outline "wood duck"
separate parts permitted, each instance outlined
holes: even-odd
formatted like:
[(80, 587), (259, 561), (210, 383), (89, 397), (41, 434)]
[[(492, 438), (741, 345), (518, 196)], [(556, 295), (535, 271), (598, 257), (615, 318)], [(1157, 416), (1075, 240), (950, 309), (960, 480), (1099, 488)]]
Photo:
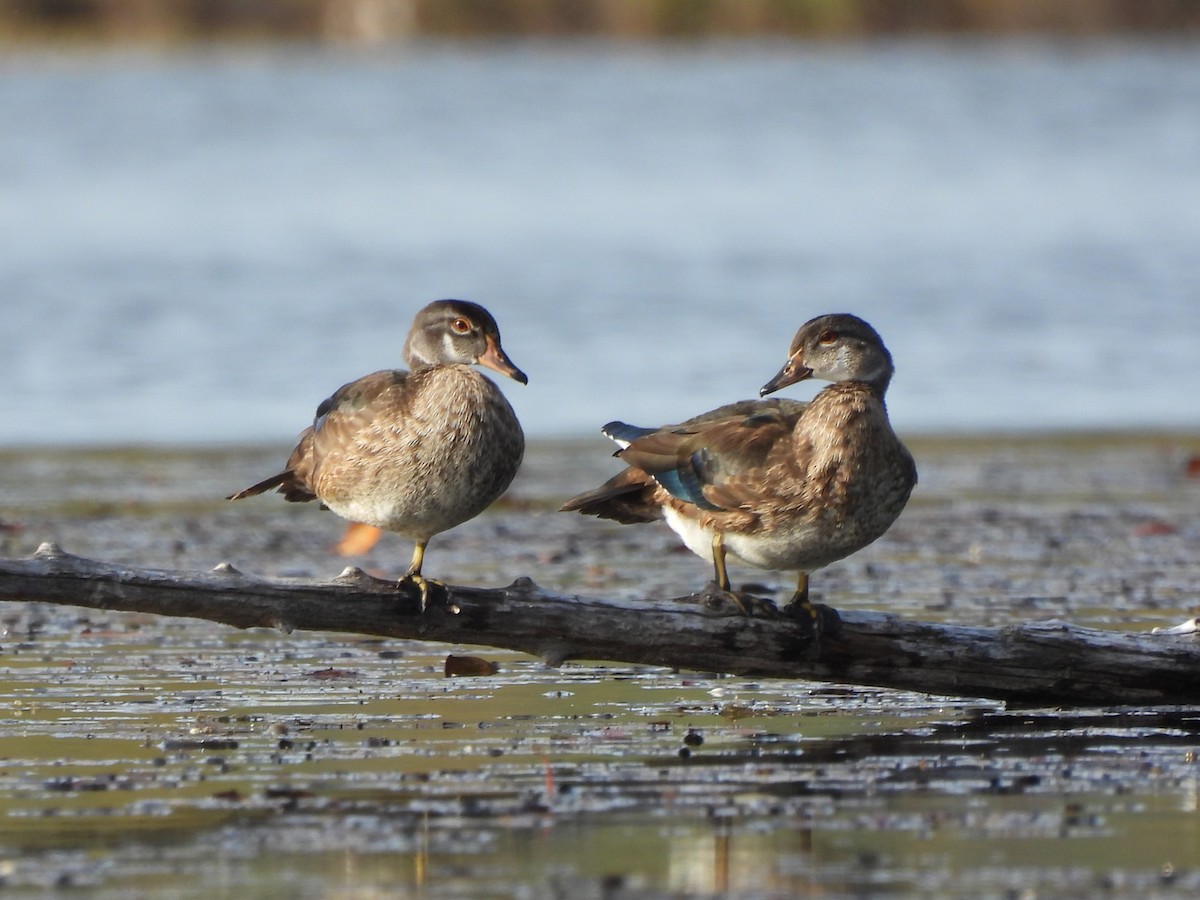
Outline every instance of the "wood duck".
[(893, 373), (892, 359), (876, 331), (862, 319), (846, 313), (814, 317), (797, 331), (784, 366), (760, 391), (760, 397), (810, 377), (833, 381), (806, 404), (780, 398), (740, 401), (674, 425), (651, 430), (612, 421), (602, 431), (622, 447), (615, 455), (629, 466), (600, 487), (570, 499), (561, 509), (631, 523), (664, 519), (694, 553), (713, 562), (716, 585), (729, 593), (726, 554), (763, 569), (796, 571), (799, 578), (787, 612), (820, 621), (808, 598), (809, 573), (852, 554), (882, 536), (903, 510), (918, 477), (913, 459), (891, 428), (883, 399)]
[(231, 501), (277, 488), (290, 502), (317, 501), (347, 519), (405, 536), (416, 542), (412, 560), (404, 579), (417, 585), (423, 610), (428, 602), (430, 582), (421, 575), (425, 549), (432, 536), (457, 526), (481, 513), (507, 489), (520, 467), (525, 439), (516, 415), (496, 384), (470, 366), (480, 364), (524, 384), (529, 380), (505, 355), (496, 321), (481, 305), (461, 300), (439, 300), (417, 313), (403, 349), (409, 370), (380, 370), (343, 386), (317, 408), (314, 424), (303, 432), (283, 471), (230, 496)]

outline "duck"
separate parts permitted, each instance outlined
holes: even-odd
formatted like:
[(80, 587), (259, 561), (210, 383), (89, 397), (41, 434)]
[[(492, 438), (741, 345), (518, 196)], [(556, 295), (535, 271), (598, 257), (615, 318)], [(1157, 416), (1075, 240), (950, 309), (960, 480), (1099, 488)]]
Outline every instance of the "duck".
[(418, 590), (422, 612), (429, 601), (432, 581), (423, 575), (424, 556), (430, 539), (479, 515), (506, 491), (519, 470), (525, 447), (524, 434), (513, 408), (495, 382), (472, 367), (480, 365), (525, 385), (529, 379), (505, 354), (497, 322), (483, 306), (467, 300), (445, 299), (428, 304), (416, 314), (402, 351), (408, 369), (380, 370), (343, 385), (317, 407), (313, 424), (302, 432), (282, 471), (227, 497), (235, 501), (274, 489), (290, 502), (315, 501), (353, 523), (395, 533), (415, 542), (411, 564), (399, 584), (410, 582)]
[[(817, 316), (800, 327), (791, 343), (785, 365), (759, 390), (759, 399), (734, 402), (673, 425), (646, 429), (615, 420), (601, 430), (621, 447), (615, 455), (627, 466), (603, 485), (569, 499), (560, 509), (629, 524), (664, 520), (692, 552), (712, 563), (716, 587), (731, 595), (727, 556), (759, 569), (796, 572), (796, 587), (783, 612), (820, 628), (833, 610), (815, 608), (809, 598), (809, 574), (854, 553), (881, 537), (899, 517), (918, 480), (913, 457), (893, 430), (884, 399), (895, 370), (892, 358), (876, 329), (854, 314), (842, 313)], [(831, 381), (808, 402), (765, 396), (810, 378)]]

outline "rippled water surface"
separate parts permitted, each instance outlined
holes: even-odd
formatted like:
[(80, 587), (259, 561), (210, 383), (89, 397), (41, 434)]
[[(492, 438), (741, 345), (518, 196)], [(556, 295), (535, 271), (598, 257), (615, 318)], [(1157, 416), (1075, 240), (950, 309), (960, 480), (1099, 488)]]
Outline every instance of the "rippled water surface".
[(0, 63), (0, 275), (0, 444), (288, 440), (338, 384), (396, 364), (414, 310), (435, 297), (466, 296), (491, 306), (529, 386), (505, 385), (529, 431), (540, 436), (588, 434), (613, 417), (658, 424), (753, 393), (782, 363), (791, 332), (815, 313), (853, 310), (878, 326), (898, 360), (890, 407), (902, 431), (1200, 426), (1196, 349), (1200, 315), (1200, 51), (1190, 43), (912, 43), (829, 46), (733, 43), (698, 46), (403, 45), (369, 54), (257, 49), (187, 54), (15, 55)]

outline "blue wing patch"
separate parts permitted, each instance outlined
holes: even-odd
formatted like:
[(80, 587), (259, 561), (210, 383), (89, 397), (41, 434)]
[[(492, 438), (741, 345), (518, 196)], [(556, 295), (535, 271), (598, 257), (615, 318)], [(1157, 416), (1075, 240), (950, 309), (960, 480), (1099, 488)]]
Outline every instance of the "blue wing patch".
[(710, 510), (718, 510), (722, 508), (714, 504), (703, 494), (704, 482), (702, 476), (707, 467), (708, 455), (702, 448), (693, 454), (688, 464), (675, 469), (653, 474), (654, 479), (675, 498), (689, 503), (701, 509)]
[(656, 481), (675, 498), (690, 503), (699, 508), (709, 510), (716, 510), (720, 508), (707, 501), (697, 484), (689, 484), (689, 480), (681, 470), (672, 470), (667, 472), (655, 473), (653, 476)]

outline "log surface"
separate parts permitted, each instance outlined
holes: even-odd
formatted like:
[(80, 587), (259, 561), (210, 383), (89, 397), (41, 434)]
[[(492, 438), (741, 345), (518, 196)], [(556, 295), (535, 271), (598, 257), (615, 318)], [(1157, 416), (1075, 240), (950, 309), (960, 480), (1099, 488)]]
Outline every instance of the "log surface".
[(351, 568), (329, 582), (253, 577), (224, 564), (209, 572), (172, 571), (107, 564), (71, 555), (45, 544), (29, 559), (0, 559), (0, 600), (45, 602), (91, 608), (204, 619), (240, 628), (296, 629), (488, 646), (526, 652), (555, 665), (571, 659), (606, 660), (707, 672), (876, 686), (938, 695), (997, 699), (1028, 706), (1200, 705), (1200, 643), (1193, 626), (1156, 634), (1110, 632), (1050, 620), (999, 628), (909, 622), (884, 613), (843, 612), (841, 632), (813, 646), (790, 618), (742, 614), (728, 600), (707, 592), (671, 600), (618, 600), (557, 594), (543, 590), (526, 577), (501, 590), (447, 585), (422, 613), (415, 593)]

